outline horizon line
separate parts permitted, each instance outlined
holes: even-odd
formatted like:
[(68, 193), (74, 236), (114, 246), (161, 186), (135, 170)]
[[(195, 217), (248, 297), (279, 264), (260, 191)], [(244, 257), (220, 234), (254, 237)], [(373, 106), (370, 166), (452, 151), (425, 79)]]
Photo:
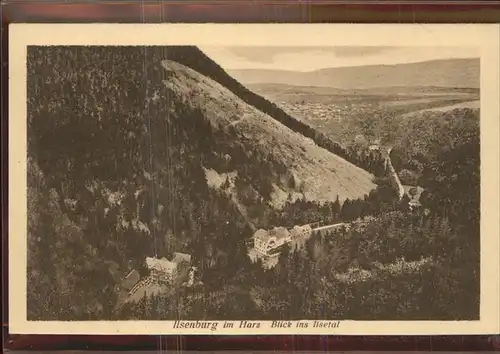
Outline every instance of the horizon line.
[[(318, 72), (323, 70), (336, 69), (341, 69), (367, 67), (371, 67), (384, 66), (386, 67), (402, 65), (410, 65), (424, 63), (443, 61), (472, 60), (480, 60), (479, 55), (478, 57), (450, 58), (442, 58), (426, 60), (421, 60), (413, 62), (404, 62), (392, 64), (373, 64), (351, 65), (346, 65), (334, 66), (316, 69), (310, 70), (301, 71), (297, 70), (277, 69), (259, 67), (251, 68), (224, 68), (224, 70), (229, 71), (249, 71), (253, 70), (270, 71), (286, 72), (303, 73), (309, 73)], [(221, 64), (217, 63), (219, 66)]]

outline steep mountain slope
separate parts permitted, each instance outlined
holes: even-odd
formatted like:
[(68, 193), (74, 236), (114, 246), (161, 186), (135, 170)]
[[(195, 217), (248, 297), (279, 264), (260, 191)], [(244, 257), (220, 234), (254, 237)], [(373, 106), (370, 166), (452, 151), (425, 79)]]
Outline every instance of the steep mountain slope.
[(274, 70), (248, 69), (240, 70), (230, 70), (229, 74), (244, 84), (273, 83), (306, 86), (320, 86), (344, 89), (365, 89), (383, 87), (429, 86), (467, 88), (480, 88), (480, 59), (451, 59), (449, 60), (437, 60), (408, 64), (386, 65), (377, 65), (350, 67), (332, 68), (323, 69), (310, 72), (297, 72)]
[[(269, 159), (286, 167), (287, 176), (275, 192), (288, 192), (288, 181), (293, 180), (293, 185), (303, 193), (306, 199), (320, 201), (333, 201), (338, 195), (341, 201), (347, 198), (354, 199), (362, 197), (375, 187), (370, 174), (339, 157), (318, 146), (312, 141), (286, 127), (277, 121), (253, 107), (245, 103), (223, 86), (182, 65), (172, 61), (161, 62), (169, 75), (164, 83), (172, 92), (171, 100), (182, 102), (188, 101), (190, 105), (201, 108), (205, 116), (215, 129), (221, 129), (232, 128), (239, 140), (243, 141), (244, 149), (249, 151), (256, 150), (261, 154), (267, 154)], [(273, 196), (273, 201), (277, 203), (279, 196)], [(277, 175), (276, 183), (281, 181)]]
[(360, 167), (364, 167), (357, 159), (353, 159), (351, 155), (337, 142), (330, 137), (318, 131), (318, 130), (288, 114), (274, 103), (250, 90), (232, 77), (198, 48), (193, 46), (177, 46), (173, 47), (163, 47), (159, 50), (163, 58), (177, 62), (187, 66), (207, 77), (219, 83), (237, 96), (243, 101), (265, 113), (291, 129), (311, 139), (320, 146), (346, 159)]

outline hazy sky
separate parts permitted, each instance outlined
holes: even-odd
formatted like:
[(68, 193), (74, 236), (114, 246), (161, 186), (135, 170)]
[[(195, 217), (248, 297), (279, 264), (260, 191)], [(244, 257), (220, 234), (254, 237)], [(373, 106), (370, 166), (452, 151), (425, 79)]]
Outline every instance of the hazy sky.
[(358, 46), (352, 47), (340, 47), (335, 47), (205, 47), (199, 48), (225, 69), (277, 69), (297, 71), (310, 71), (325, 68), (366, 65), (389, 64), (407, 63), (438, 59), (457, 58), (480, 58), (479, 48), (463, 47), (363, 47)]

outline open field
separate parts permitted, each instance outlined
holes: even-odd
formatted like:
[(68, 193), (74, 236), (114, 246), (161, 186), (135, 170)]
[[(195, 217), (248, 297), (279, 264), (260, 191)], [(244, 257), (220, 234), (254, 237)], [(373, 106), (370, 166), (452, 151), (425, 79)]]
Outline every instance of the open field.
[(480, 108), (480, 100), (476, 100), (474, 101), (468, 101), (450, 105), (448, 106), (442, 106), (426, 109), (419, 111), (409, 113), (404, 116), (406, 117), (413, 116), (422, 112), (433, 111), (443, 112), (459, 108), (463, 108), (478, 109)]
[(274, 102), (295, 106), (320, 104), (325, 105), (346, 106), (344, 105), (380, 106), (389, 109), (397, 109), (418, 110), (430, 107), (448, 106), (453, 104), (479, 100), (479, 89), (471, 88), (422, 87), (395, 87), (354, 90), (345, 90), (333, 88), (309, 86), (298, 86), (279, 84), (254, 84), (247, 87)]
[(381, 134), (390, 137), (390, 131), (378, 131), (373, 126), (378, 125), (381, 115), (386, 119), (411, 116), (416, 113), (429, 110), (447, 110), (455, 108), (479, 108), (479, 89), (473, 88), (455, 88), (430, 86), (402, 87), (381, 87), (356, 90), (309, 86), (299, 86), (280, 84), (253, 84), (247, 86), (255, 92), (265, 97), (296, 118), (307, 123), (343, 143), (351, 143), (356, 136), (362, 135), (371, 140), (378, 140)]

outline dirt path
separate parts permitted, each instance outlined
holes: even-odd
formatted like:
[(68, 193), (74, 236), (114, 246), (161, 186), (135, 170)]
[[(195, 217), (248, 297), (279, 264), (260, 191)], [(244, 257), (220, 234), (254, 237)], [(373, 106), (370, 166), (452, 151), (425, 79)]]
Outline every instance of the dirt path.
[(404, 188), (395, 169), (392, 164), (391, 157), (390, 159), (390, 154), (392, 150), (392, 147), (391, 147), (387, 149), (387, 152), (386, 163), (389, 169), (389, 172), (391, 179), (395, 185), (398, 191), (399, 199), (401, 200), (405, 193)]

